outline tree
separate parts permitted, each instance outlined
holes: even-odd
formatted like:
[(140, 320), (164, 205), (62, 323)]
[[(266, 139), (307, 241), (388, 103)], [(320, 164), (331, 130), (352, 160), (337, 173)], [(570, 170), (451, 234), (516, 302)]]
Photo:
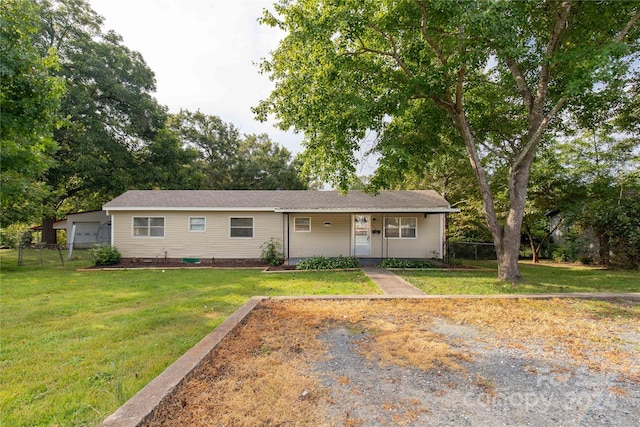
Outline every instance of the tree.
[(1, 202), (0, 227), (19, 221), (27, 222), (40, 214), (40, 207), (46, 191), (41, 182), (42, 175), (51, 164), (56, 145), (52, 135), (58, 123), (58, 111), (63, 89), (63, 82), (55, 76), (58, 60), (55, 50), (40, 51), (35, 47), (38, 36), (38, 6), (29, 1), (19, 0), (8, 0), (0, 3), (0, 108), (1, 115), (0, 126), (1, 161), (0, 192)]
[(199, 152), (201, 171), (205, 178), (204, 189), (229, 189), (234, 187), (232, 172), (236, 165), (236, 161), (241, 141), (239, 131), (232, 123), (226, 123), (217, 116), (205, 114), (199, 111), (193, 112), (182, 110), (177, 114), (170, 116), (168, 126), (181, 140), (184, 147), (192, 148)]
[[(259, 120), (274, 112), (282, 128), (305, 132), (306, 157), (321, 176), (346, 187), (354, 170), (354, 153), (368, 130), (382, 136), (395, 120), (418, 123), (420, 105), (441, 109), (455, 127), (473, 169), (481, 193), (487, 225), (493, 238), (498, 258), (498, 279), (515, 282), (521, 279), (518, 263), (521, 230), (531, 166), (543, 137), (561, 124), (561, 116), (576, 115), (587, 121), (590, 112), (608, 102), (614, 102), (630, 64), (638, 54), (638, 2), (509, 1), (347, 0), (337, 2), (281, 0), (275, 7), (276, 14), (266, 12), (261, 22), (288, 32), (278, 48), (261, 65), (262, 72), (270, 74), (276, 85), (269, 98), (254, 108)], [(500, 185), (491, 172), (507, 170), (503, 186), (506, 205), (502, 213), (492, 185)]]
[[(584, 199), (584, 188), (574, 180), (571, 171), (571, 165), (566, 163), (566, 159), (558, 154), (559, 144), (550, 149), (543, 147), (539, 151), (532, 167), (527, 203), (525, 209), (523, 221), (523, 233), (527, 238), (532, 254), (533, 262), (538, 264), (542, 248), (549, 243), (554, 232), (559, 228), (563, 229), (574, 208), (575, 200)], [(550, 221), (547, 215), (552, 212), (562, 212), (564, 216), (554, 225), (554, 229), (550, 229)]]
[[(66, 91), (61, 104), (61, 116), (66, 118), (65, 125), (53, 133), (59, 148), (55, 155), (55, 164), (46, 173), (45, 181), (52, 194), (45, 204), (45, 217), (43, 221), (43, 242), (55, 243), (55, 235), (52, 226), (59, 209), (67, 203), (81, 206), (85, 209), (96, 209), (107, 199), (136, 186), (137, 151), (154, 139), (156, 132), (164, 126), (167, 114), (151, 94), (155, 91), (155, 77), (139, 53), (129, 50), (116, 33), (102, 31), (102, 18), (93, 11), (85, 0), (37, 0), (40, 10), (40, 33), (36, 45), (44, 52), (55, 48), (60, 58), (59, 76), (65, 80)], [(94, 203), (81, 205), (84, 200)]]
[(234, 187), (240, 189), (285, 189), (289, 190), (306, 189), (309, 185), (300, 177), (299, 165), (293, 160), (290, 151), (269, 139), (268, 134), (245, 135), (239, 146), (237, 163), (232, 174)]
[(380, 156), (376, 172), (369, 182), (368, 189), (386, 188), (403, 190), (418, 189), (430, 189), (438, 192), (453, 205), (461, 209), (461, 212), (446, 218), (447, 236), (457, 240), (485, 241), (491, 237), (483, 221), (482, 204), (479, 192), (474, 186), (473, 171), (464, 155), (464, 147), (458, 142), (459, 136), (443, 111), (436, 108), (426, 108), (421, 102), (413, 106), (416, 110), (409, 121), (399, 118), (390, 123), (379, 140), (376, 149)]
[[(542, 150), (540, 158), (536, 162), (532, 176), (535, 191), (533, 200), (544, 209), (555, 209), (561, 212), (564, 224), (579, 232), (576, 236), (578, 242), (590, 234), (594, 237), (588, 246), (596, 247), (596, 251), (586, 249), (570, 240), (568, 253), (609, 266), (637, 268), (640, 260), (640, 222), (637, 212), (640, 189), (640, 167), (637, 153), (640, 148), (640, 139), (613, 134), (603, 125), (604, 130), (597, 132), (590, 130), (556, 144), (553, 148)], [(550, 182), (548, 186), (539, 183)]]
[(267, 134), (241, 136), (237, 128), (231, 123), (226, 123), (217, 116), (205, 114), (199, 111), (193, 112), (183, 110), (169, 118), (169, 128), (178, 135), (182, 142), (183, 147), (192, 148), (199, 153), (198, 160), (200, 173), (204, 178), (200, 188), (207, 189), (298, 189), (307, 188), (308, 183), (300, 178), (298, 162), (291, 159), (291, 153), (285, 148), (270, 140)]
[(200, 154), (195, 148), (184, 147), (182, 141), (175, 133), (168, 129), (162, 129), (155, 135), (154, 139), (141, 149), (138, 155), (139, 159), (136, 168), (137, 178), (134, 180), (138, 183), (134, 188), (141, 189), (195, 189), (202, 188), (206, 178), (198, 166), (198, 161)]

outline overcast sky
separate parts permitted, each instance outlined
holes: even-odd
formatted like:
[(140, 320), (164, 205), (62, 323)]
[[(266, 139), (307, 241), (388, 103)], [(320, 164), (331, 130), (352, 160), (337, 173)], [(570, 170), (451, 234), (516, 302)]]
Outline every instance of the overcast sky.
[(156, 96), (160, 104), (168, 106), (171, 112), (178, 112), (181, 108), (193, 111), (199, 109), (206, 114), (219, 116), (223, 121), (232, 123), (243, 133), (266, 133), (275, 141), (286, 147), (295, 154), (301, 150), (300, 143), (302, 136), (279, 131), (270, 123), (260, 123), (255, 120), (250, 108), (268, 96), (273, 86), (266, 75), (261, 75), (256, 64), (276, 48), (284, 33), (268, 27), (256, 23), (264, 8), (271, 8), (273, 1), (255, 0), (89, 0), (90, 6), (105, 19), (104, 28), (118, 33), (123, 37), (125, 46), (141, 53), (150, 68), (155, 72), (157, 84)]

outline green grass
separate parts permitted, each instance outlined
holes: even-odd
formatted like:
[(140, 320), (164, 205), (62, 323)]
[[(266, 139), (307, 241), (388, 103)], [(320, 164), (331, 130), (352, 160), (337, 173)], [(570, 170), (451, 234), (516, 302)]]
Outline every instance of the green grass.
[[(39, 252), (19, 268), (16, 251), (0, 250), (0, 426), (69, 426), (96, 425), (202, 338), (251, 297), (257, 295), (366, 294), (379, 293), (378, 289), (360, 271), (332, 272), (261, 273), (256, 270), (188, 270), (99, 271), (79, 272), (74, 269), (90, 265), (84, 251), (75, 252), (73, 261), (60, 264), (58, 252), (44, 251), (44, 266), (40, 266)], [(495, 262), (476, 264), (491, 269), (471, 271), (397, 271), (407, 280), (431, 294), (475, 294), (577, 292), (640, 292), (640, 276), (638, 272), (607, 271), (587, 267), (521, 264), (525, 283), (515, 286), (496, 281)]]
[(41, 267), (37, 262), (18, 268), (16, 251), (1, 250), (0, 255), (0, 332), (0, 426), (71, 426), (96, 425), (218, 325), (253, 295), (365, 294), (378, 293), (377, 287), (360, 271), (336, 272), (261, 273), (257, 270), (188, 270), (101, 271), (77, 272), (76, 268), (90, 265), (81, 251), (75, 260), (64, 265), (54, 262)]
[(607, 270), (584, 266), (563, 264), (534, 264), (525, 262), (519, 263), (524, 282), (514, 285), (497, 281), (496, 261), (489, 262), (475, 262), (471, 264), (486, 269), (471, 271), (443, 270), (394, 271), (399, 275), (428, 294), (475, 294), (479, 295), (500, 294), (568, 293), (573, 292), (640, 292), (640, 271), (621, 271)]

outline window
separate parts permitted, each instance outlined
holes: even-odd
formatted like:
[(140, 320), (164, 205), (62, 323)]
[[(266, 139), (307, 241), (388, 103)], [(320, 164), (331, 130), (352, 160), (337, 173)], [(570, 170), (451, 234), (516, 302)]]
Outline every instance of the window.
[(417, 237), (417, 218), (413, 217), (387, 217), (384, 222), (384, 232), (385, 238), (413, 239)]
[(134, 237), (164, 237), (164, 217), (133, 217), (133, 233)]
[(384, 229), (385, 233), (385, 238), (398, 238), (400, 237), (399, 230), (399, 218), (385, 218), (385, 225)]
[(230, 237), (235, 238), (253, 238), (253, 218), (249, 217), (231, 217), (230, 220)]
[(294, 220), (294, 231), (297, 232), (310, 232), (311, 230), (311, 221), (309, 217), (295, 217)]
[(190, 217), (189, 220), (189, 231), (196, 232), (201, 232), (205, 231), (206, 225), (206, 219), (203, 217)]

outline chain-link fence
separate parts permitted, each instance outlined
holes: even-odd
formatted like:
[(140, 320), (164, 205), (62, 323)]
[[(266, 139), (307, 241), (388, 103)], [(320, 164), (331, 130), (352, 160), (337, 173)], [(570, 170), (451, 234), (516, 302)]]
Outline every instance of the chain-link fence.
[(497, 258), (495, 248), (493, 243), (481, 242), (457, 242), (447, 241), (447, 262), (454, 264), (456, 259), (481, 260), (496, 260)]
[(19, 245), (18, 251), (17, 264), (20, 266), (41, 266), (64, 265), (65, 257), (64, 251), (62, 247), (42, 244)]

